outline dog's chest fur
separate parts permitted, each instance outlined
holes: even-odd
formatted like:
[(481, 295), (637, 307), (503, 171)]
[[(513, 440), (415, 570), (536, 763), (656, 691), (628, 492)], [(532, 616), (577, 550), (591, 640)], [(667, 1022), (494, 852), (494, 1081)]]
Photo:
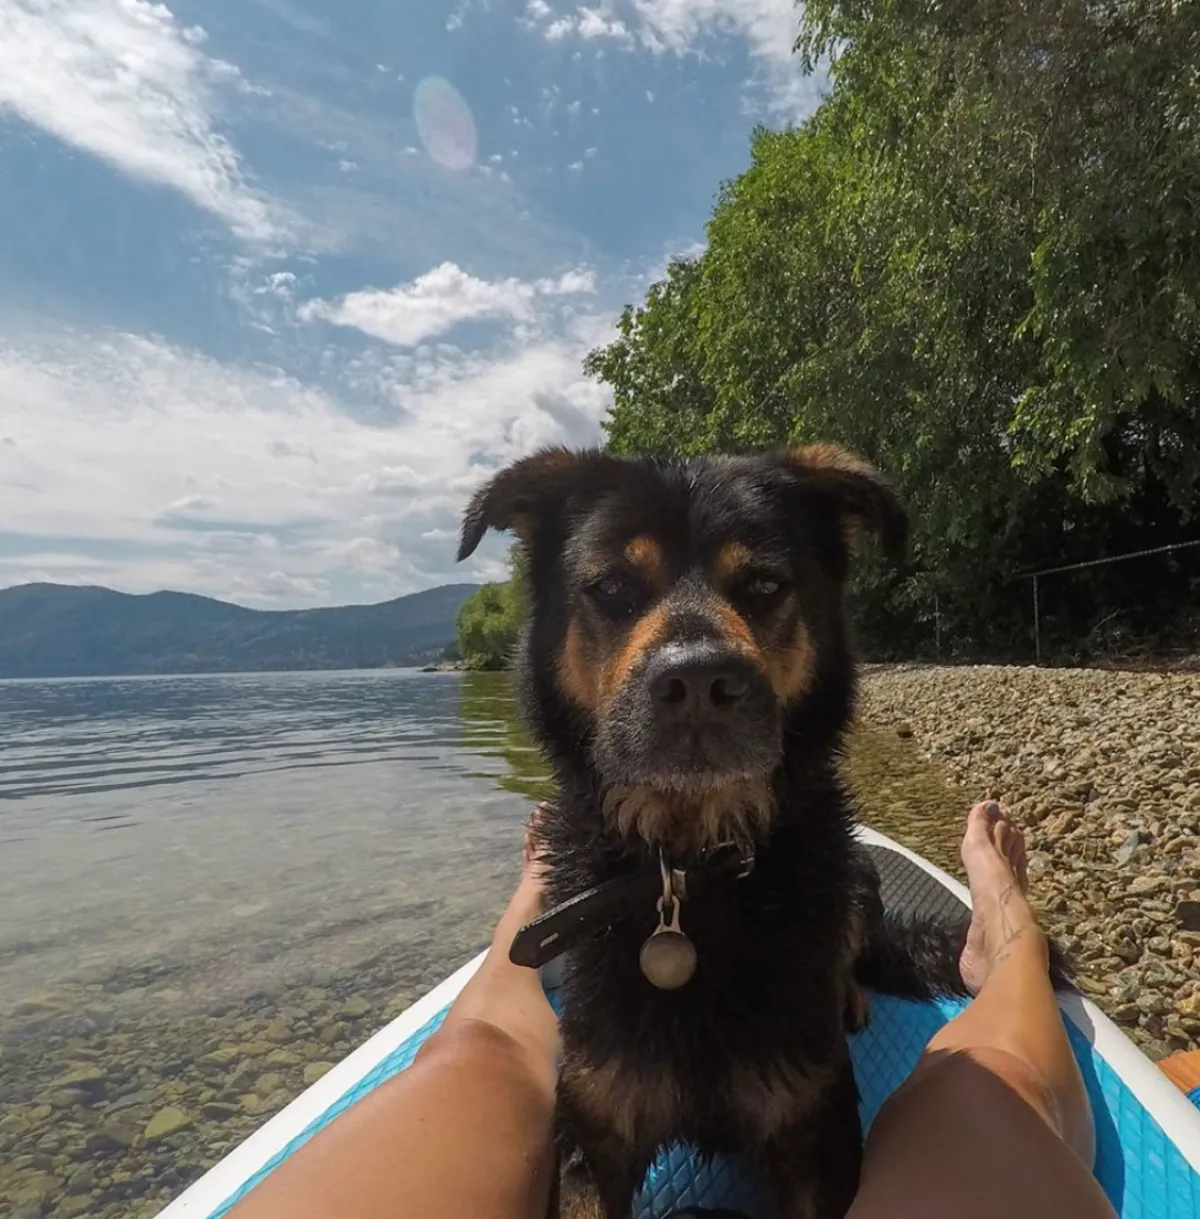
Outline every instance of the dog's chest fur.
[[(637, 1156), (651, 1155), (661, 1143), (682, 1139), (709, 1153), (762, 1145), (803, 1121), (811, 1108), (820, 1104), (846, 1061), (845, 1015), (852, 965), (867, 914), (845, 800), (831, 778), (793, 800), (758, 853), (752, 873), (680, 906), (681, 927), (697, 946), (698, 964), (694, 979), (677, 991), (658, 991), (641, 974), (637, 954), (659, 919), (653, 905), (619, 914), (609, 926), (572, 950), (562, 988), (564, 1055), (562, 1092), (567, 1118), (585, 1126), (607, 1127)], [(633, 865), (597, 850), (600, 827), (591, 808), (570, 807), (569, 797), (546, 826), (552, 902), (564, 899)]]

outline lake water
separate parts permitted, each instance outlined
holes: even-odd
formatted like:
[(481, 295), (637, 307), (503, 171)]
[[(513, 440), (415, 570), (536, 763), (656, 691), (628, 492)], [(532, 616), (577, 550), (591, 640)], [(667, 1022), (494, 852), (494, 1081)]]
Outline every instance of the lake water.
[[(0, 1032), (5, 1098), (18, 1100), (17, 1120), (0, 1119), (0, 1195), (57, 1214), (83, 1213), (83, 1200), (107, 1214), (142, 1198), (147, 1212), (302, 1086), (305, 1065), (338, 1057), (381, 1022), (482, 947), (519, 867), (521, 825), (540, 787), (538, 759), (519, 734), (503, 676), (374, 672), (0, 683)], [(264, 1041), (277, 1060), (231, 1084), (198, 1063), (213, 1048)], [(188, 1126), (159, 1143), (144, 1142), (144, 1125), (168, 1105), (184, 1111)], [(86, 1157), (81, 1150), (116, 1113), (129, 1146)], [(97, 1180), (91, 1189), (67, 1189), (81, 1161)], [(16, 1185), (4, 1176), (25, 1157)]]
[[(103, 1219), (146, 1219), (324, 1070), (481, 948), (518, 873), (522, 824), (532, 804), (546, 789), (539, 758), (517, 727), (505, 677), (386, 671), (0, 683), (0, 1213), (24, 1219), (93, 1215)], [(964, 804), (893, 730), (866, 728), (856, 733), (847, 767), (867, 820), (945, 864), (952, 864)]]
[(141, 1000), (185, 1010), (289, 984), (324, 964), (348, 963), (412, 935), (416, 919), (426, 951), (439, 968), (477, 944), (504, 886), (515, 874), (521, 821), (530, 801), (500, 787), (510, 769), (499, 755), (515, 731), (502, 679), (404, 672), (304, 674), (6, 683), (0, 687), (0, 993), (11, 1000), (59, 986), (111, 981), (146, 966), (171, 983), (109, 990), (124, 1002)]

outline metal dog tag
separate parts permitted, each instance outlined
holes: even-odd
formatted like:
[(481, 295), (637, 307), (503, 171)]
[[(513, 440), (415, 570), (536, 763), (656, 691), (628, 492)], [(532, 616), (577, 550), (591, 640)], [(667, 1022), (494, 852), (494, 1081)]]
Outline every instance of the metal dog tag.
[(694, 944), (679, 928), (679, 900), (670, 900), (671, 915), (668, 922), (664, 915), (665, 900), (658, 901), (659, 925), (641, 947), (639, 955), (640, 968), (648, 981), (658, 989), (671, 990), (684, 986), (694, 975), (697, 962), (697, 954)]

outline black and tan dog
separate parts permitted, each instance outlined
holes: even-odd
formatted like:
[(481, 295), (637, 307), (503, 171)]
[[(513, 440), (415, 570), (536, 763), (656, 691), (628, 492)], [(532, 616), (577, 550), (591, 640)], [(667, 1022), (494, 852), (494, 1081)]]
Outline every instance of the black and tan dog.
[(962, 988), (956, 965), (964, 928), (900, 927), (883, 919), (874, 867), (853, 839), (851, 804), (835, 771), (837, 750), (852, 713), (855, 677), (843, 602), (851, 545), (859, 533), (873, 533), (893, 557), (903, 553), (907, 521), (896, 496), (876, 470), (834, 446), (816, 446), (773, 455), (681, 461), (623, 460), (595, 452), (544, 451), (503, 470), (476, 495), (465, 516), (460, 559), (472, 553), (488, 528), (515, 530), (528, 552), (529, 616), (518, 665), (524, 716), (552, 764), (561, 795), (542, 821), (552, 905), (592, 895), (549, 921), (542, 949), (570, 948), (564, 970), (560, 1115), (564, 1137), (581, 1150), (608, 1219), (628, 1216), (632, 1198), (659, 1148), (682, 1140), (705, 1154), (740, 1153), (754, 1162), (776, 1191), (781, 1219), (832, 1219), (845, 1213), (858, 1183), (862, 1138), (845, 1032), (862, 1014), (859, 985), (917, 995)]

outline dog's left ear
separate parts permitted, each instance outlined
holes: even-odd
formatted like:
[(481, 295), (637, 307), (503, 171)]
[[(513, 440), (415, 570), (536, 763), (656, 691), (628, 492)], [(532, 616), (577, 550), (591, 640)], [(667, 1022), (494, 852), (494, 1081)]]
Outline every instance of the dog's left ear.
[(865, 531), (878, 539), (886, 558), (899, 565), (906, 555), (908, 530), (907, 514), (897, 494), (885, 477), (874, 467), (836, 444), (817, 444), (793, 449), (784, 456), (784, 463), (800, 480), (804, 486), (832, 502), (840, 512), (847, 541), (853, 542)]
[(594, 454), (576, 452), (563, 448), (546, 448), (500, 471), (474, 494), (464, 514), (457, 558), (461, 562), (473, 553), (489, 528), (500, 531), (513, 530), (526, 546), (531, 542), (539, 519), (562, 510), (568, 499), (579, 487), (581, 475)]

